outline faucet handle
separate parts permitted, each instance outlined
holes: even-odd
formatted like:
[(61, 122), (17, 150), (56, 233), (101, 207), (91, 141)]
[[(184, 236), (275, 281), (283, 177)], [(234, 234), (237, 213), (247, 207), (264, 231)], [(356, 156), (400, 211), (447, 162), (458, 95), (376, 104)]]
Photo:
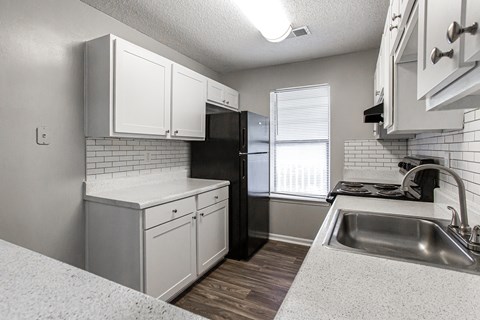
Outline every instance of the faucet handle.
[(477, 225), (473, 227), (469, 240), (470, 243), (476, 244), (480, 244), (480, 225)]
[(458, 212), (457, 213), (456, 209), (451, 206), (447, 206), (447, 209), (451, 210), (452, 214), (451, 222), (450, 222), (449, 226), (451, 227), (458, 228), (460, 225), (461, 224)]

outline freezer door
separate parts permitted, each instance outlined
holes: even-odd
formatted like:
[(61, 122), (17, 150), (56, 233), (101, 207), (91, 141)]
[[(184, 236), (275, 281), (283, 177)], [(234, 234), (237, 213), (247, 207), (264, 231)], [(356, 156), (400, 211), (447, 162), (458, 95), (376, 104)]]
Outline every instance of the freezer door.
[(240, 151), (244, 153), (250, 153), (269, 152), (269, 118), (250, 112), (242, 112), (241, 116), (240, 127), (241, 125), (240, 136), (241, 147)]

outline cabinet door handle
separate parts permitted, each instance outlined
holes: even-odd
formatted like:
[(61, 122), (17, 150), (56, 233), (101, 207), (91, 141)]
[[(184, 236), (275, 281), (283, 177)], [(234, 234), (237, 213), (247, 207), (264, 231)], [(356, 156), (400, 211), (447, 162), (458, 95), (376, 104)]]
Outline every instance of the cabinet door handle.
[(206, 215), (204, 213), (200, 213), (200, 216), (203, 217)]
[(217, 199), (215, 200), (219, 199), (219, 196), (214, 196), (214, 199)]
[(390, 25), (389, 30), (390, 31), (392, 31), (394, 29), (398, 29), (398, 25)]
[(471, 26), (463, 28), (458, 22), (454, 21), (455, 22), (452, 22), (448, 28), (447, 33), (447, 39), (449, 43), (453, 43), (460, 38), (461, 35), (465, 33), (470, 33), (468, 34), (474, 35), (477, 33), (478, 29), (478, 23), (474, 22)]
[(173, 209), (172, 212), (173, 213), (177, 213), (178, 212), (177, 209)]
[(452, 49), (446, 52), (442, 52), (441, 50), (436, 47), (431, 51), (431, 53), (430, 57), (433, 64), (435, 64), (437, 63), (444, 57), (452, 58), (454, 53), (454, 50)]
[(170, 130), (166, 130), (165, 133), (166, 134), (170, 133)]
[(178, 132), (180, 131), (176, 130), (174, 132), (175, 135), (179, 133)]
[(198, 218), (196, 216), (192, 216), (192, 219), (195, 220)]
[(393, 13), (392, 16), (392, 21), (394, 21), (398, 18), (400, 18), (403, 16), (401, 14), (397, 14)]
[(229, 104), (229, 101), (226, 101), (226, 104)]
[(226, 103), (226, 100), (221, 101), (224, 103)]

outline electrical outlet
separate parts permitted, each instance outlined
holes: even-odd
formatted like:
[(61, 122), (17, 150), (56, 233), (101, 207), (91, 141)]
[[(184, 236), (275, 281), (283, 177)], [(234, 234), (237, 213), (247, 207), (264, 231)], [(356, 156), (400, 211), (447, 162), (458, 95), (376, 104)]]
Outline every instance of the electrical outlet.
[(50, 139), (48, 131), (46, 126), (41, 126), (36, 128), (36, 141), (38, 145), (49, 145), (50, 143)]

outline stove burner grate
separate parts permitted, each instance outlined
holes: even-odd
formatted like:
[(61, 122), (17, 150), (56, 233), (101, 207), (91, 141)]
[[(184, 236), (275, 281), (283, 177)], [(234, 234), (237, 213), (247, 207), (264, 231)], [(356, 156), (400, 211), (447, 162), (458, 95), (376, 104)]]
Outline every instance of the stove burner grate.
[(398, 185), (388, 184), (374, 184), (373, 187), (379, 190), (396, 190), (400, 187)]
[(337, 192), (351, 194), (371, 194), (371, 192), (365, 188), (361, 187), (348, 187), (347, 186), (337, 189)]
[(381, 190), (377, 192), (378, 195), (385, 196), (396, 197), (400, 197), (404, 196), (404, 194), (400, 189), (399, 191), (397, 187), (395, 190)]
[(343, 186), (349, 188), (361, 188), (365, 185), (364, 184), (357, 182), (350, 182), (346, 181), (341, 183), (342, 185)]

